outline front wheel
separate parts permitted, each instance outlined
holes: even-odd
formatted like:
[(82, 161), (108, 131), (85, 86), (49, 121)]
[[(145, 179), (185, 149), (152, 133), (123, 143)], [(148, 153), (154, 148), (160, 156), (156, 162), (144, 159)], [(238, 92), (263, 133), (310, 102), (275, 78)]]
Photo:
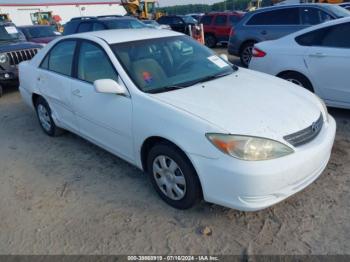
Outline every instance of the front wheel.
[(217, 38), (216, 40), (215, 36), (211, 35), (205, 35), (205, 45), (210, 48), (215, 48), (217, 44)]
[(52, 136), (56, 136), (62, 133), (63, 130), (56, 126), (52, 118), (52, 115), (51, 110), (48, 104), (44, 98), (40, 97), (36, 99), (35, 103), (35, 107), (40, 126), (47, 135)]
[(152, 185), (163, 200), (170, 205), (178, 209), (187, 209), (193, 207), (201, 198), (201, 186), (197, 175), (192, 165), (184, 154), (174, 146), (166, 144), (160, 144), (153, 147), (148, 154), (147, 167), (148, 165), (148, 172)]

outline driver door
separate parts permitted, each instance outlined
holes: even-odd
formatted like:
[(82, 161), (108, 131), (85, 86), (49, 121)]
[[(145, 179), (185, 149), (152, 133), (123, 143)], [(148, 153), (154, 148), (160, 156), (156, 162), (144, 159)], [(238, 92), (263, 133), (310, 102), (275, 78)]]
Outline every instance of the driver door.
[(72, 99), (78, 123), (80, 134), (95, 143), (101, 146), (107, 150), (129, 161), (133, 161), (133, 150), (132, 127), (132, 103), (130, 96), (121, 96), (114, 94), (97, 93), (93, 84), (95, 80), (104, 79), (112, 79), (120, 83), (121, 82), (115, 69), (108, 56), (101, 46), (89, 41), (82, 41), (80, 45), (77, 61), (77, 79), (72, 86)]

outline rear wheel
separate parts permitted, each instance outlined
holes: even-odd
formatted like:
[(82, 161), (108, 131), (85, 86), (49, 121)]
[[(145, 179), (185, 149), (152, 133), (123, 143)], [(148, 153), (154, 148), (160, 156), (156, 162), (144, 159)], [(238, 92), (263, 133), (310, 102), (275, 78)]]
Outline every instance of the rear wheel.
[(205, 36), (205, 45), (210, 48), (212, 48), (216, 47), (217, 43), (217, 40), (215, 36), (210, 34), (206, 35)]
[(44, 98), (40, 97), (38, 97), (35, 102), (35, 107), (40, 126), (47, 135), (51, 136), (55, 136), (60, 135), (63, 131), (63, 130), (56, 126), (52, 118), (52, 113), (50, 108), (48, 104)]
[(240, 58), (241, 62), (244, 67), (248, 67), (252, 57), (252, 51), (255, 43), (253, 42), (249, 42), (245, 44), (244, 44), (241, 49), (240, 54)]
[(302, 87), (312, 92), (314, 92), (312, 85), (308, 78), (301, 74), (297, 72), (287, 72), (279, 75), (280, 78), (284, 79)]
[(159, 195), (165, 202), (174, 207), (180, 209), (188, 209), (195, 205), (201, 198), (201, 189), (198, 177), (192, 165), (184, 154), (174, 146), (167, 144), (158, 144), (151, 149), (148, 155), (147, 163), (149, 176), (153, 186)]

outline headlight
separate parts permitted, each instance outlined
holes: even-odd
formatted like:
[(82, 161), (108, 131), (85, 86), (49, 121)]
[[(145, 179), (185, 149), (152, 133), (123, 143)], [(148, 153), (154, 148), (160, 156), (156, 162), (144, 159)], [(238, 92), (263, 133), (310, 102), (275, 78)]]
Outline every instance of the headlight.
[(320, 97), (316, 95), (316, 96), (320, 102), (323, 108), (323, 111), (325, 112), (323, 112), (325, 116), (325, 120), (328, 124), (329, 120), (329, 116), (327, 107), (324, 101)]
[(257, 161), (274, 159), (282, 157), (290, 154), (294, 152), (294, 150), (286, 145), (276, 141), (270, 139), (238, 135), (234, 135), (220, 134), (211, 133), (206, 135), (210, 142), (221, 151), (226, 154), (239, 159), (249, 161)]
[(0, 63), (2, 64), (6, 63), (8, 58), (6, 54), (0, 54)]

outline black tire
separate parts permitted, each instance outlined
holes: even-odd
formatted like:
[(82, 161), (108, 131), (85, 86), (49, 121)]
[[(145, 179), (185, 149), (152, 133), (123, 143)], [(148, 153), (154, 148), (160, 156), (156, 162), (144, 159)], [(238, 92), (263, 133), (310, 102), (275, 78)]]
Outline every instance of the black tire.
[(0, 97), (2, 97), (3, 93), (3, 88), (0, 84)]
[(279, 75), (279, 77), (286, 80), (291, 82), (295, 84), (303, 87), (311, 92), (314, 92), (313, 87), (311, 83), (308, 78), (301, 74), (297, 72), (287, 72)]
[(244, 67), (248, 67), (251, 59), (252, 57), (252, 50), (254, 46), (255, 43), (253, 42), (247, 42), (241, 47), (240, 52), (240, 59), (241, 63)]
[(215, 48), (217, 45), (217, 40), (215, 36), (210, 34), (206, 34), (208, 35), (205, 35), (205, 45), (210, 48)]
[[(192, 207), (201, 200), (202, 196), (201, 186), (196, 172), (187, 157), (176, 147), (166, 143), (162, 143), (154, 146), (148, 154), (147, 159), (147, 168), (150, 179), (153, 186), (160, 197), (162, 199), (168, 204), (173, 207), (179, 209), (188, 209)], [(163, 189), (158, 185), (156, 179), (157, 173), (154, 169), (154, 163), (156, 163), (157, 159), (162, 157), (164, 156), (176, 163), (179, 169), (177, 171), (182, 175), (179, 177), (183, 177), (185, 181), (184, 192), (184, 196), (180, 199), (175, 200), (167, 196), (162, 190), (166, 191), (163, 184)], [(171, 189), (173, 194), (176, 192), (172, 189)]]
[[(61, 128), (57, 127), (52, 118), (52, 113), (50, 108), (47, 102), (44, 98), (40, 97), (38, 97), (35, 102), (35, 108), (37, 115), (39, 123), (43, 131), (48, 135), (52, 137), (60, 135), (64, 132)], [(40, 113), (40, 110), (45, 110), (46, 112), (45, 117), (46, 115), (45, 120), (49, 125), (49, 126), (44, 124), (44, 122), (41, 118), (43, 112)]]

